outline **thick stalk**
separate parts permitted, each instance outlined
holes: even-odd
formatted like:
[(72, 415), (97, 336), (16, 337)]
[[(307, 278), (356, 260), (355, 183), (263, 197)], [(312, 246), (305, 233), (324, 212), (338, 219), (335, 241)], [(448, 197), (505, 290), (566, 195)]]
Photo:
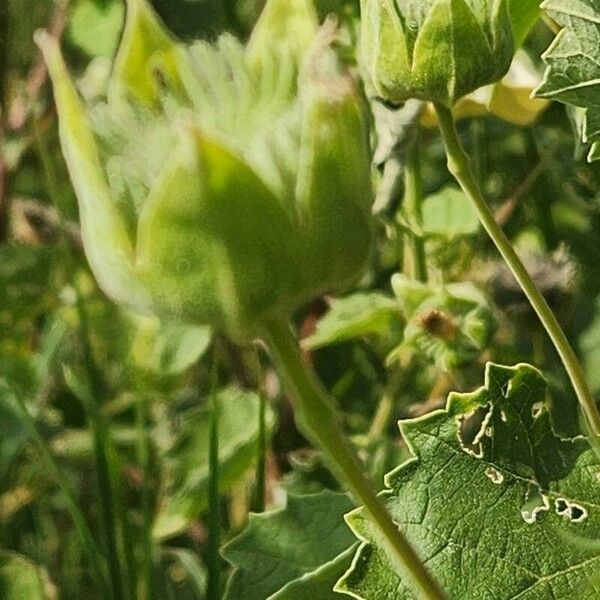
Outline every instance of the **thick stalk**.
[(364, 474), (361, 463), (339, 424), (333, 403), (313, 372), (302, 359), (298, 344), (288, 324), (284, 322), (272, 322), (265, 327), (265, 338), (270, 348), (275, 362), (295, 404), (297, 422), (302, 431), (323, 451), (334, 473), (364, 507), (370, 517), (381, 533), (389, 555), (395, 562), (399, 571), (413, 584), (416, 592), (425, 600), (444, 600), (444, 595), (400, 530), (394, 523), (381, 500)]
[(600, 415), (579, 360), (553, 312), (519, 257), (510, 241), (496, 221), (479, 188), (472, 175), (468, 156), (461, 145), (451, 111), (443, 105), (435, 105), (440, 128), (445, 143), (448, 160), (448, 168), (476, 208), (481, 222), (506, 262), (541, 321), (556, 349), (568, 374), (590, 429), (595, 436), (600, 436)]
[[(404, 174), (405, 186), (404, 203), (404, 208), (411, 221), (415, 223), (419, 229), (422, 227), (422, 206), (423, 196), (420, 157), (420, 147), (418, 135), (416, 138), (408, 152), (407, 157)], [(418, 232), (410, 235), (412, 266), (414, 278), (421, 282), (426, 282), (428, 278), (424, 240)]]

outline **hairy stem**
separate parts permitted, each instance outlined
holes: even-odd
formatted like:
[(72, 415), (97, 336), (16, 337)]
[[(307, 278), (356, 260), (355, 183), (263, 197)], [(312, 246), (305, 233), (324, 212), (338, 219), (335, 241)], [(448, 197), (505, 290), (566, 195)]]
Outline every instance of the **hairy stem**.
[(437, 104), (436, 108), (441, 132), (445, 143), (448, 160), (448, 168), (476, 208), (481, 222), (506, 262), (541, 321), (556, 349), (568, 374), (592, 433), (596, 436), (600, 436), (600, 413), (587, 383), (585, 375), (578, 359), (558, 321), (547, 302), (523, 264), (510, 241), (496, 221), (479, 188), (472, 175), (468, 156), (461, 145), (451, 111), (447, 107)]
[(265, 338), (271, 350), (275, 362), (295, 404), (297, 422), (300, 428), (324, 453), (335, 474), (362, 504), (384, 539), (389, 556), (393, 559), (399, 571), (413, 584), (415, 589), (424, 600), (443, 600), (444, 595), (400, 530), (392, 520), (383, 503), (364, 474), (362, 465), (353, 448), (345, 436), (339, 423), (332, 401), (312, 370), (303, 361), (297, 342), (288, 324), (284, 322), (272, 322), (265, 327)]

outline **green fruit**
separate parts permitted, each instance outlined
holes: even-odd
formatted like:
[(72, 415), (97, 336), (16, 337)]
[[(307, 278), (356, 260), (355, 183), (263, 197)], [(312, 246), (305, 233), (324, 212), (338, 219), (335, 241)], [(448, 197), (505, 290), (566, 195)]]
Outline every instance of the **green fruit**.
[(506, 0), (362, 0), (361, 60), (378, 95), (391, 102), (402, 102), (414, 97), (451, 106), (459, 99), (480, 87), (501, 79), (509, 69), (514, 53), (513, 35)]

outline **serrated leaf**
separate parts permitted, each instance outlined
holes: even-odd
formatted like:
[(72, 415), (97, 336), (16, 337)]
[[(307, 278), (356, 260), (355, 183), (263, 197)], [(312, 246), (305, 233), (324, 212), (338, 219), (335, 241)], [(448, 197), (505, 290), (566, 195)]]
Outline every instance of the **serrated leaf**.
[[(599, 477), (600, 460), (583, 437), (563, 440), (554, 434), (547, 406), (546, 384), (540, 372), (528, 365), (509, 367), (487, 364), (485, 386), (471, 394), (451, 394), (446, 408), (417, 419), (401, 422), (400, 429), (415, 456), (387, 476), (384, 499), (395, 521), (445, 590), (449, 599), (474, 598), (481, 600), (590, 600), (599, 596), (600, 586), (591, 582), (600, 564), (598, 545), (568, 544), (568, 535), (595, 541), (600, 535)], [(360, 509), (349, 516), (349, 523), (363, 542), (350, 570), (337, 587), (365, 600), (417, 599), (407, 583), (393, 570), (376, 533)]]
[(347, 550), (329, 562), (312, 572), (307, 574), (285, 586), (282, 590), (276, 593), (270, 600), (342, 600), (343, 596), (334, 591), (334, 587), (342, 575), (350, 568), (357, 546), (353, 545)]
[(539, 97), (552, 99), (586, 109), (584, 133), (584, 141), (593, 144), (589, 157), (590, 162), (599, 158), (595, 144), (600, 140), (600, 4), (595, 0), (547, 0), (541, 5), (562, 28), (543, 57), (548, 66), (543, 82), (535, 92)]
[[(186, 415), (185, 422), (187, 427), (167, 456), (167, 462), (173, 470), (173, 482), (153, 527), (153, 535), (157, 538), (167, 538), (182, 531), (208, 506), (210, 410), (204, 410), (193, 415)], [(232, 387), (219, 391), (219, 446), (220, 492), (224, 492), (247, 471), (254, 461), (257, 452), (260, 399), (256, 394)], [(274, 413), (267, 407), (266, 420), (269, 434), (274, 425)]]
[(303, 341), (304, 346), (312, 349), (346, 341), (371, 334), (383, 334), (400, 321), (398, 305), (393, 299), (379, 293), (358, 293), (347, 297), (333, 300), (330, 309), (319, 322), (315, 333)]
[(347, 553), (355, 542), (343, 519), (343, 515), (353, 508), (352, 502), (347, 495), (326, 491), (317, 494), (289, 497), (287, 505), (284, 509), (251, 516), (249, 525), (243, 533), (224, 547), (222, 554), (235, 568), (228, 585), (224, 600), (334, 600), (343, 597), (331, 591), (336, 580), (332, 575), (341, 574), (348, 558)]
[(36, 566), (25, 557), (11, 552), (2, 551), (0, 554), (0, 597), (4, 600), (44, 600), (46, 597), (42, 580), (39, 571)]

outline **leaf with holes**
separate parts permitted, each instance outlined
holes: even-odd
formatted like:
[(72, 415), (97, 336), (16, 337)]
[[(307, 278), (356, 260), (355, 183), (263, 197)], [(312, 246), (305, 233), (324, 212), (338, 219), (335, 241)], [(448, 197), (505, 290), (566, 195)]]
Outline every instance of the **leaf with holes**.
[(535, 93), (540, 97), (554, 99), (584, 109), (586, 114), (583, 135), (584, 141), (593, 144), (589, 156), (589, 162), (600, 159), (600, 82), (600, 3), (596, 0), (547, 0), (541, 5), (562, 28), (543, 58), (548, 66), (544, 80)]
[[(592, 583), (600, 565), (598, 545), (573, 543), (573, 539), (597, 540), (600, 536), (600, 460), (584, 438), (561, 439), (553, 432), (544, 378), (529, 364), (510, 368), (488, 363), (484, 387), (472, 393), (451, 393), (446, 407), (421, 418), (401, 422), (400, 429), (414, 456), (387, 476), (384, 497), (389, 510), (415, 549), (446, 591), (449, 599), (474, 598), (481, 600), (591, 600), (600, 596), (600, 584)], [(349, 514), (348, 521), (362, 542), (351, 568), (338, 584), (338, 589), (365, 600), (417, 599), (409, 586), (390, 564), (377, 533), (361, 509)]]

